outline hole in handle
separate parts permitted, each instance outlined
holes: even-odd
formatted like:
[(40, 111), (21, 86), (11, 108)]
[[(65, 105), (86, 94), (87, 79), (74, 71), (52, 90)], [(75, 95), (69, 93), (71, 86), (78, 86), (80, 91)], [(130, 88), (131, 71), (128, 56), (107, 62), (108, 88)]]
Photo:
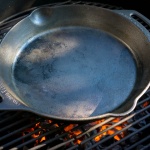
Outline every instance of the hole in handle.
[(0, 104), (3, 100), (3, 99), (0, 95)]
[(150, 27), (142, 18), (135, 14), (134, 14), (130, 16), (141, 24), (150, 32)]

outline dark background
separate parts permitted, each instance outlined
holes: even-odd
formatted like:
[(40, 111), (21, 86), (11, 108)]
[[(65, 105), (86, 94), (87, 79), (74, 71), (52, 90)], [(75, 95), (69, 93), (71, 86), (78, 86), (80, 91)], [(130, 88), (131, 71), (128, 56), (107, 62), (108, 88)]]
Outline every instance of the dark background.
[[(45, 4), (52, 3), (60, 2), (64, 2), (66, 0), (0, 0), (0, 21), (1, 21), (9, 16), (10, 16), (16, 13), (20, 12), (29, 8), (34, 7)], [(111, 5), (118, 6), (119, 6), (125, 9), (135, 10), (141, 13), (147, 17), (150, 18), (150, 16), (148, 0), (139, 0), (141, 1), (133, 0), (93, 0), (87, 0), (85, 1), (93, 2), (97, 2)], [(79, 1), (83, 1), (85, 0), (81, 0)], [(77, 0), (73, 0), (75, 1)]]

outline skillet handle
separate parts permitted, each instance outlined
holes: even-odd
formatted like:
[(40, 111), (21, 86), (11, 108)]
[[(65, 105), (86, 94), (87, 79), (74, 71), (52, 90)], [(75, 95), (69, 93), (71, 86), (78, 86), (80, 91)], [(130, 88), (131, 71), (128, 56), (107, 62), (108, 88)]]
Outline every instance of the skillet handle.
[(145, 35), (148, 39), (150, 42), (150, 31), (148, 31), (148, 29), (144, 26), (148, 26), (149, 30), (150, 28), (150, 20), (140, 13), (134, 10), (112, 10), (115, 12), (119, 14), (120, 15), (121, 15), (129, 20), (133, 23), (139, 28), (140, 28), (140, 29)]

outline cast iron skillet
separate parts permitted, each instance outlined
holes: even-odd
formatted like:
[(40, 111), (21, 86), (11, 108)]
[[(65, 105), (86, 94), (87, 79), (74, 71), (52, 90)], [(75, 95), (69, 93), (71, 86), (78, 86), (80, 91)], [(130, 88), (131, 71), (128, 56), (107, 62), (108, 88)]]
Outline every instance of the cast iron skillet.
[[(33, 112), (40, 115), (52, 118), (64, 120), (81, 121), (93, 120), (108, 116), (121, 116), (126, 115), (134, 109), (139, 99), (149, 87), (150, 73), (150, 54), (149, 33), (145, 28), (130, 17), (131, 12), (125, 11), (113, 11), (92, 6), (80, 5), (69, 6), (69, 5), (50, 8), (46, 7), (40, 8), (34, 11), (27, 17), (14, 26), (7, 34), (1, 43), (0, 52), (0, 83), (1, 95), (3, 100), (0, 104), (0, 110), (24, 110)], [(136, 14), (141, 15), (136, 12)]]

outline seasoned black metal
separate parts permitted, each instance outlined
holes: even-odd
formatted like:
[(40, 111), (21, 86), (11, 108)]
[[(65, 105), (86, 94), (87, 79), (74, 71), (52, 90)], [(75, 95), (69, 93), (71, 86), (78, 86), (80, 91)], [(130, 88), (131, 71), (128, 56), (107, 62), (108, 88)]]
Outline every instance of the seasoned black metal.
[[(140, 28), (135, 26), (132, 20), (130, 21), (110, 10), (86, 5), (71, 5), (60, 7), (45, 7), (34, 10), (30, 15), (13, 27), (5, 37), (1, 44), (0, 59), (1, 93), (4, 100), (0, 105), (0, 109), (17, 109), (30, 111), (45, 116), (58, 119), (82, 121), (96, 119), (108, 116), (122, 116), (128, 114), (134, 109), (139, 98), (142, 96), (149, 86), (149, 75), (150, 69), (149, 58), (150, 54), (149, 35), (143, 26), (136, 25)], [(127, 31), (134, 30), (134, 35)], [(114, 21), (119, 23), (114, 26)]]

